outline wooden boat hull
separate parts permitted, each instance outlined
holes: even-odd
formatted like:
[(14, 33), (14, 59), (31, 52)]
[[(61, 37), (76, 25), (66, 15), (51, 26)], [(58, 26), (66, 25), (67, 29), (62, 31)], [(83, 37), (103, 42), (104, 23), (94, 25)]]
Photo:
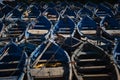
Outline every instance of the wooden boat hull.
[(25, 75), (25, 72), (23, 72), (27, 70), (25, 68), (27, 63), (26, 57), (26, 54), (25, 53), (21, 53), (21, 51), (17, 44), (13, 43), (7, 43), (5, 47), (1, 49), (2, 53), (0, 56), (0, 80), (23, 80)]
[(25, 37), (21, 40), (19, 44), (21, 45), (21, 48), (25, 48), (26, 52), (28, 55), (29, 57), (30, 55), (33, 51), (34, 51), (36, 47), (42, 43), (44, 41), (49, 38), (50, 32), (49, 32), (51, 28), (51, 24), (49, 20), (45, 17), (41, 15), (41, 16), (38, 17), (36, 21), (37, 22), (32, 22), (27, 25), (29, 25), (26, 30), (25, 33), (26, 34), (22, 36)]
[(91, 44), (87, 42), (83, 42), (83, 44), (79, 46), (79, 49), (78, 47), (72, 56), (72, 61), (76, 63), (71, 67), (73, 67), (74, 75), (75, 73), (76, 80), (119, 80), (119, 73), (117, 68), (115, 64), (110, 62), (113, 61), (110, 58), (103, 50), (98, 47)]
[[(37, 49), (32, 53), (35, 53), (31, 55), (31, 58), (29, 63), (33, 63), (29, 65), (28, 70), (30, 72), (26, 73), (28, 74), (28, 79), (30, 80), (34, 80), (38, 79), (47, 80), (52, 79), (52, 80), (56, 79), (57, 80), (72, 80), (72, 71), (71, 64), (69, 64), (70, 59), (67, 53), (56, 44), (50, 41), (49, 40), (48, 45), (46, 42), (37, 47)], [(35, 60), (33, 59), (36, 52), (36, 51), (40, 50), (42, 51)], [(51, 57), (54, 56), (54, 59)], [(44, 50), (41, 50), (42, 49)]]

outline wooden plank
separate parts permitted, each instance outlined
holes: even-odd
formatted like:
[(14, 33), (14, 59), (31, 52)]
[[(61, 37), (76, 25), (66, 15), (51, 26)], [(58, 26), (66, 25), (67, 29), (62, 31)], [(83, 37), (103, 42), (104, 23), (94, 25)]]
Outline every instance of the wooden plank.
[(79, 62), (83, 62), (90, 61), (99, 61), (96, 59), (80, 59)]
[(82, 30), (79, 32), (82, 32), (84, 34), (88, 34), (92, 35), (96, 34), (96, 30)]
[(70, 31), (64, 31), (60, 30), (59, 32), (58, 30), (58, 33), (69, 34), (70, 34)]
[(17, 80), (18, 78), (18, 76), (11, 76), (7, 77), (0, 77), (0, 80)]
[(106, 32), (112, 35), (116, 34), (120, 34), (120, 30), (106, 30)]
[(70, 30), (70, 28), (59, 28), (59, 30)]
[(40, 30), (32, 29), (27, 31), (30, 33), (35, 34), (44, 34), (48, 32), (48, 30)]
[(0, 69), (0, 72), (4, 72), (13, 71), (18, 71), (19, 69), (20, 68), (16, 68), (12, 69)]
[(80, 69), (95, 69), (106, 68), (106, 66), (102, 65), (104, 66), (90, 66), (80, 67)]
[(22, 33), (24, 31), (18, 30), (14, 31), (9, 31), (9, 33)]
[(57, 16), (55, 15), (49, 15), (51, 14), (47, 15), (47, 17), (52, 17), (57, 18)]
[(59, 32), (59, 35), (62, 35), (64, 37), (70, 37), (70, 34), (60, 34)]
[(0, 62), (0, 64), (13, 64), (21, 62), (19, 61), (12, 61), (8, 62)]
[(83, 75), (83, 77), (109, 77), (111, 75), (107, 74), (87, 74)]
[(74, 19), (76, 17), (74, 16), (69, 16), (69, 18)]
[(64, 71), (63, 67), (53, 67), (47, 68), (43, 67), (45, 68), (35, 69), (31, 69), (30, 72), (32, 76), (43, 78), (54, 77), (62, 77), (64, 73)]
[(56, 21), (58, 19), (56, 18), (49, 18), (47, 19)]
[(100, 55), (96, 53), (98, 52), (88, 51), (86, 52), (78, 52), (82, 55), (93, 54)]
[[(54, 62), (56, 63), (61, 61), (56, 60), (52, 60), (48, 62)], [(47, 62), (49, 61), (47, 60), (39, 60), (39, 62)]]

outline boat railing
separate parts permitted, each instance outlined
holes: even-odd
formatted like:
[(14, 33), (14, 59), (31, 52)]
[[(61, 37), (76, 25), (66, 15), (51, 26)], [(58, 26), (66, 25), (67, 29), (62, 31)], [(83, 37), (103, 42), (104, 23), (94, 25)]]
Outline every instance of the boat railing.
[(6, 56), (8, 53), (9, 48), (6, 49), (8, 50), (3, 51), (1, 55), (0, 60), (2, 60), (4, 56)]

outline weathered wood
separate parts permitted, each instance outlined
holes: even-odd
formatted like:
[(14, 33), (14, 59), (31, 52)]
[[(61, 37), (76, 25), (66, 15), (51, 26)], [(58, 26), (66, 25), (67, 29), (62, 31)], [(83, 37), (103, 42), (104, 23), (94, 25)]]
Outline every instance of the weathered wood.
[(112, 35), (119, 34), (120, 34), (120, 30), (106, 30), (106, 32)]
[[(81, 62), (92, 61), (98, 61), (98, 59), (81, 59), (77, 61)], [(100, 62), (100, 59), (99, 60)]]
[(35, 34), (44, 34), (48, 32), (48, 30), (38, 30), (32, 29), (27, 31), (30, 33)]
[(82, 30), (80, 31), (84, 34), (88, 34), (92, 35), (96, 34), (96, 30)]
[(15, 69), (1, 69), (0, 72), (4, 72), (13, 71), (18, 71), (20, 69), (17, 68), (13, 68)]
[[(42, 62), (47, 63), (48, 61), (49, 60), (40, 60), (37, 62)], [(51, 61), (53, 60), (49, 61), (49, 62), (55, 62), (56, 63), (61, 61), (55, 60)]]
[(83, 75), (83, 77), (109, 77), (111, 75), (107, 74), (86, 74), (88, 75)]
[(52, 17), (57, 18), (57, 16), (55, 15), (49, 15), (51, 14), (47, 15), (47, 17)]
[(70, 30), (70, 28), (59, 28), (59, 30)]
[(50, 68), (52, 67), (48, 68), (44, 68), (46, 67), (39, 69), (31, 69), (30, 71), (32, 76), (38, 77), (41, 78), (45, 78), (58, 77), (63, 77), (64, 71), (63, 67), (56, 67)]
[(19, 61), (12, 61), (8, 62), (0, 62), (0, 64), (13, 64), (21, 62)]
[(70, 34), (63, 34), (59, 33), (59, 35), (62, 35), (64, 37), (70, 37)]
[(11, 76), (7, 77), (0, 77), (0, 80), (17, 80), (18, 78), (18, 76)]
[(87, 66), (83, 67), (80, 67), (80, 69), (97, 69), (106, 68), (106, 66)]
[(65, 34), (70, 34), (70, 31), (64, 31), (60, 30), (59, 32), (58, 30), (58, 33)]
[(84, 44), (79, 46), (74, 53), (74, 55), (72, 57), (72, 61), (75, 61), (76, 63), (77, 64), (73, 65), (73, 70), (77, 79), (78, 80), (113, 80), (111, 79), (119, 80), (118, 74), (118, 70), (116, 69), (115, 71), (115, 65), (114, 67), (110, 60), (110, 58), (105, 52), (104, 53), (102, 49), (98, 47), (93, 45), (93, 44), (87, 42), (85, 43)]
[(22, 33), (24, 31), (18, 30), (14, 31), (10, 31), (7, 33)]

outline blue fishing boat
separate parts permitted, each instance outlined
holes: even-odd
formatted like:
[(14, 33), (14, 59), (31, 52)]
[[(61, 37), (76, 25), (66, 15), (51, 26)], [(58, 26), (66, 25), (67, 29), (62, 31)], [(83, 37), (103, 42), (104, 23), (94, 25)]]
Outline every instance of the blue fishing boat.
[(22, 20), (28, 21), (31, 20), (29, 21), (33, 20), (36, 20), (39, 15), (40, 17), (41, 12), (39, 11), (38, 7), (34, 6), (36, 5), (31, 4), (31, 6), (30, 4), (25, 12), (24, 11), (21, 17)]
[(58, 20), (59, 16), (59, 13), (53, 8), (47, 8), (43, 13), (43, 15), (47, 17), (49, 21), (50, 20), (54, 25)]
[(28, 55), (30, 55), (35, 48), (39, 45), (45, 40), (49, 38), (49, 34), (51, 29), (51, 24), (49, 20), (45, 17), (41, 15), (41, 16), (38, 17), (36, 21), (37, 22), (31, 22), (27, 28), (25, 32), (25, 35), (22, 37), (24, 37), (20, 42), (21, 47), (24, 48), (25, 46), (25, 50)]
[(45, 17), (41, 15), (41, 16), (38, 17), (36, 22), (32, 22), (30, 23), (28, 28), (25, 33), (25, 40), (26, 38), (28, 42), (29, 40), (32, 44), (33, 41), (33, 43), (38, 41), (39, 44), (40, 42), (44, 40), (41, 40), (45, 38), (45, 37), (49, 32), (51, 28), (51, 24), (49, 20)]
[(80, 35), (82, 33), (84, 35), (89, 38), (96, 35), (97, 24), (96, 23), (91, 17), (87, 16), (86, 16), (82, 18), (83, 19), (79, 21), (77, 27), (79, 29), (77, 29)]
[(53, 29), (53, 35), (58, 35), (58, 34), (63, 36), (64, 37), (69, 37), (74, 35), (75, 28), (75, 24), (72, 19), (71, 19), (67, 16), (63, 16), (65, 17), (60, 17), (59, 20), (55, 25)]
[(72, 80), (72, 70), (70, 62), (70, 58), (65, 50), (64, 50), (59, 46), (57, 44), (50, 40), (44, 42), (36, 48), (32, 53), (30, 57), (28, 68), (27, 71), (28, 69), (27, 75), (28, 73), (28, 79), (30, 80), (34, 80), (38, 79), (47, 80), (51, 79), (54, 80)]
[(81, 9), (83, 8), (83, 4), (79, 2), (73, 2), (75, 3), (71, 3), (70, 8), (71, 6), (71, 10), (72, 8), (76, 13)]
[(64, 9), (65, 9), (65, 7), (69, 5), (68, 2), (64, 1), (66, 2), (59, 2), (61, 1), (57, 2), (60, 3), (56, 5), (55, 8), (59, 13)]
[(67, 16), (63, 17), (62, 16), (53, 28), (52, 34), (51, 38), (54, 39), (55, 42), (65, 50), (67, 51), (70, 56), (71, 56), (72, 52), (77, 48), (80, 43), (80, 41), (78, 39), (74, 37), (74, 34), (76, 30), (75, 23), (71, 20), (73, 19), (71, 19)]
[(85, 16), (88, 16), (92, 17), (93, 16), (93, 12), (90, 10), (84, 7), (77, 12), (77, 13), (80, 17), (81, 18)]
[(77, 18), (77, 16), (75, 12), (73, 12), (75, 11), (71, 9), (67, 6), (65, 9), (60, 12), (62, 16), (68, 15), (66, 16), (69, 16), (72, 20), (73, 18), (73, 20)]
[(22, 52), (22, 51), (16, 43), (12, 42), (8, 43), (7, 45), (3, 45), (5, 46), (0, 50), (0, 80), (21, 80), (25, 79), (24, 75), (25, 77), (25, 70), (26, 72), (25, 68), (27, 63), (26, 58), (27, 57), (25, 53)]
[(112, 59), (110, 58), (106, 52), (97, 46), (95, 46), (95, 45), (88, 42), (83, 42), (73, 53), (73, 54), (71, 58), (72, 62), (74, 62), (73, 66), (72, 64), (74, 75), (75, 73), (75, 80), (119, 80), (119, 72), (117, 66), (113, 63), (111, 63)]
[(113, 16), (114, 15), (111, 9), (106, 7), (106, 6), (103, 5), (105, 4), (99, 4), (95, 12), (95, 14), (101, 18), (101, 19), (105, 17), (107, 15)]
[(92, 11), (93, 13), (96, 9), (97, 7), (97, 5), (91, 2), (87, 2), (84, 6), (86, 8)]
[(14, 39), (18, 41), (19, 41), (23, 38), (22, 37), (24, 34), (27, 28), (27, 24), (28, 25), (26, 22), (19, 20), (18, 21), (10, 23), (7, 27), (5, 27), (2, 33), (2, 37), (5, 38)]
[(103, 35), (102, 30), (102, 29), (91, 17), (87, 16), (86, 16), (83, 18), (82, 19), (79, 23), (78, 21), (77, 29), (78, 27), (77, 31), (78, 30), (77, 32), (79, 32), (75, 34), (75, 37), (79, 39), (83, 38), (84, 39), (85, 37), (85, 41), (87, 38), (88, 41), (100, 46), (101, 47), (102, 47), (105, 51), (107, 47), (111, 45), (107, 45), (110, 44), (112, 45), (113, 43), (109, 40), (105, 38), (102, 37), (102, 33)]

